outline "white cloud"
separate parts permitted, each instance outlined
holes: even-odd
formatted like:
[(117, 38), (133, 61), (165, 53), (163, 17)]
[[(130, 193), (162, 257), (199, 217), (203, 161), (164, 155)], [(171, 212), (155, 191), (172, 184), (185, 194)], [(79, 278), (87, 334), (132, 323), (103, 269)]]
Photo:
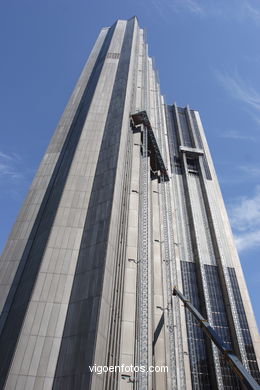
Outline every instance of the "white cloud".
[(193, 14), (199, 15), (203, 15), (205, 11), (197, 1), (193, 0), (176, 0), (171, 3), (173, 4), (172, 6), (173, 8), (176, 7), (180, 10), (182, 9), (186, 9), (187, 10)]
[(4, 153), (0, 151), (0, 159), (9, 160), (9, 161), (14, 159), (13, 158), (13, 157)]
[(216, 71), (216, 75), (218, 79), (229, 93), (236, 99), (239, 100), (255, 110), (260, 112), (260, 92), (255, 89), (243, 80), (241, 78), (236, 72), (232, 75), (227, 73), (223, 73)]
[(259, 230), (245, 234), (238, 235), (235, 235), (235, 241), (237, 249), (240, 252), (254, 248), (260, 246), (260, 230)]
[(259, 3), (257, 7), (257, 5), (253, 5), (253, 3), (252, 2), (248, 0), (249, 1), (244, 1), (244, 4), (243, 4), (245, 11), (249, 17), (253, 19), (257, 22), (259, 22), (260, 20), (260, 12)]
[(260, 246), (260, 186), (257, 186), (255, 193), (252, 197), (246, 197), (248, 196), (241, 197), (235, 200), (232, 205), (229, 206), (229, 212), (231, 223), (235, 233), (235, 240), (239, 251), (250, 249), (254, 247)]
[(18, 163), (20, 159), (18, 156), (14, 155), (9, 155), (0, 151), (0, 176), (2, 179), (2, 183), (4, 180), (13, 179), (17, 179), (22, 177), (22, 175), (19, 169)]
[(175, 13), (186, 12), (198, 17), (207, 17), (223, 19), (229, 21), (232, 19), (239, 22), (245, 20), (252, 20), (258, 24), (260, 17), (260, 4), (253, 0), (218, 0), (220, 1), (212, 0), (207, 0), (203, 1), (195, 0), (153, 0), (152, 3), (158, 11), (160, 16), (164, 19), (168, 18), (168, 11), (171, 11)]
[(220, 133), (220, 137), (229, 139), (240, 140), (244, 140), (255, 141), (256, 139), (256, 138), (250, 135), (243, 133), (242, 134), (236, 131), (235, 131), (229, 130), (231, 131), (227, 131), (221, 134)]
[(257, 113), (255, 114), (254, 112), (250, 111), (248, 111), (252, 119), (259, 125), (260, 125), (260, 117), (259, 113)]
[(168, 8), (167, 5), (167, 1), (165, 2), (164, 0), (164, 2), (156, 0), (152, 0), (152, 4), (158, 13), (158, 17), (159, 16), (166, 22), (168, 22), (168, 12), (165, 10)]
[(245, 196), (235, 201), (230, 211), (230, 215), (232, 224), (234, 228), (240, 231), (244, 231), (259, 225), (260, 229), (260, 186), (258, 186), (256, 190), (256, 194), (251, 198)]
[(232, 167), (230, 164), (230, 160), (228, 163), (223, 163), (223, 161), (218, 163), (219, 166), (222, 166), (221, 171), (222, 174), (219, 177), (219, 181), (221, 185), (225, 185), (227, 187), (243, 183), (247, 183), (249, 186), (250, 184), (249, 183), (255, 183), (256, 179), (260, 179), (260, 167), (253, 165), (243, 165), (237, 166), (237, 165)]
[(204, 9), (194, 0), (152, 0), (152, 4), (156, 9), (160, 17), (161, 17), (166, 21), (170, 20), (169, 19), (169, 12), (172, 13), (188, 12), (197, 16), (202, 16), (204, 13)]
[(260, 167), (256, 166), (244, 165), (245, 166), (240, 166), (239, 169), (243, 172), (248, 176), (248, 175), (252, 177), (256, 177), (255, 178), (260, 176)]
[[(259, 125), (260, 123), (260, 90), (255, 89), (254, 87), (240, 77), (237, 72), (233, 72), (233, 75), (230, 74), (214, 70), (214, 72), (217, 78), (222, 85), (231, 96), (235, 99), (243, 103), (243, 109), (248, 112), (252, 119)], [(240, 136), (248, 136), (248, 131), (247, 134), (240, 134)]]

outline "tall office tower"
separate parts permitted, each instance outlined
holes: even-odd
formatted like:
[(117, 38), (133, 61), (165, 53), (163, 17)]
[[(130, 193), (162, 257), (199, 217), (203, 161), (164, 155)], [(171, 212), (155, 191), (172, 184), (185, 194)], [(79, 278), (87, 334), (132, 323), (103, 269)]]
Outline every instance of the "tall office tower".
[[(102, 29), (40, 166), (1, 259), (0, 285), (1, 307), (0, 338), (0, 388), (7, 390), (103, 390), (150, 390), (239, 389), (240, 385), (213, 344), (205, 337), (195, 320), (172, 293), (173, 286), (177, 286), (210, 322), (226, 345), (232, 349), (255, 378), (260, 379), (257, 366), (258, 346), (258, 333), (220, 190), (198, 112), (164, 104), (153, 63), (148, 55), (144, 32), (138, 25), (136, 17), (127, 21), (119, 20), (112, 27)], [(142, 372), (127, 376), (128, 372), (91, 372), (89, 366), (114, 366), (122, 365), (167, 366), (168, 372)]]

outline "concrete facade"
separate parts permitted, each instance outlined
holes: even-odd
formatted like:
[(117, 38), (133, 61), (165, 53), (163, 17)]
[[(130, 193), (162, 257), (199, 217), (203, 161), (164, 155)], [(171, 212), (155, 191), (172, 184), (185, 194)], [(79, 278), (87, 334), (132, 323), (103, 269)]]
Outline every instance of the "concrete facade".
[[(43, 159), (8, 241), (0, 262), (0, 389), (11, 390), (107, 390), (240, 389), (239, 383), (211, 343), (207, 341), (195, 321), (171, 292), (175, 284), (211, 323), (225, 342), (233, 349), (251, 374), (259, 381), (259, 337), (250, 301), (211, 156), (198, 112), (190, 109), (166, 105), (162, 96), (153, 61), (149, 56), (144, 30), (140, 28), (135, 17), (127, 21), (119, 20), (111, 27), (102, 29)], [(167, 366), (168, 372), (130, 374), (126, 371), (99, 374), (90, 370), (89, 366), (114, 366), (122, 365)], [(146, 111), (146, 122), (133, 114)]]

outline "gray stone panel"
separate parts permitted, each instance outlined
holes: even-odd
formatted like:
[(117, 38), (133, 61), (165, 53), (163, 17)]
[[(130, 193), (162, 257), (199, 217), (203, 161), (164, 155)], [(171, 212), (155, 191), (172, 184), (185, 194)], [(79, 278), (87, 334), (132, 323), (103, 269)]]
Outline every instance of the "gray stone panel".
[[(78, 389), (88, 388), (90, 379), (90, 371), (88, 367), (93, 364), (97, 326), (102, 314), (99, 310), (101, 298), (103, 294), (103, 285), (107, 248), (107, 243), (110, 226), (110, 222), (116, 172), (118, 161), (119, 145), (121, 134), (126, 89), (134, 24), (134, 20), (130, 20), (127, 25), (116, 76), (103, 138), (99, 154), (99, 158), (97, 166), (83, 234), (78, 262), (75, 275), (60, 353), (53, 386), (54, 389), (63, 389), (68, 379), (73, 385), (69, 388)], [(108, 315), (104, 316), (104, 332), (103, 337), (107, 338), (106, 330)], [(106, 281), (110, 278), (112, 284), (112, 275), (106, 272)], [(103, 299), (107, 299), (110, 305), (109, 296), (104, 295)], [(105, 354), (101, 361), (105, 363)], [(106, 351), (104, 347), (101, 356)]]

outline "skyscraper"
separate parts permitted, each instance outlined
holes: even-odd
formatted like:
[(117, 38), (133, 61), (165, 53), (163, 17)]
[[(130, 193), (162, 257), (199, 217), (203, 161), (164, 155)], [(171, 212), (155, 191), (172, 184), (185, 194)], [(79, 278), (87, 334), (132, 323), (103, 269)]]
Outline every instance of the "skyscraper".
[[(258, 332), (216, 175), (198, 112), (190, 109), (166, 105), (162, 96), (153, 62), (149, 56), (144, 32), (139, 26), (135, 17), (127, 21), (119, 20), (112, 27), (102, 29), (44, 157), (6, 246), (0, 262), (0, 389), (102, 390), (147, 389), (240, 389), (240, 384), (216, 348), (204, 335), (195, 320), (172, 294), (173, 286), (177, 286), (209, 321), (227, 346), (234, 351), (254, 377), (259, 380), (257, 360), (259, 356)], [(100, 373), (89, 368), (95, 366), (168, 366), (168, 372), (141, 372), (129, 377), (123, 372)]]

